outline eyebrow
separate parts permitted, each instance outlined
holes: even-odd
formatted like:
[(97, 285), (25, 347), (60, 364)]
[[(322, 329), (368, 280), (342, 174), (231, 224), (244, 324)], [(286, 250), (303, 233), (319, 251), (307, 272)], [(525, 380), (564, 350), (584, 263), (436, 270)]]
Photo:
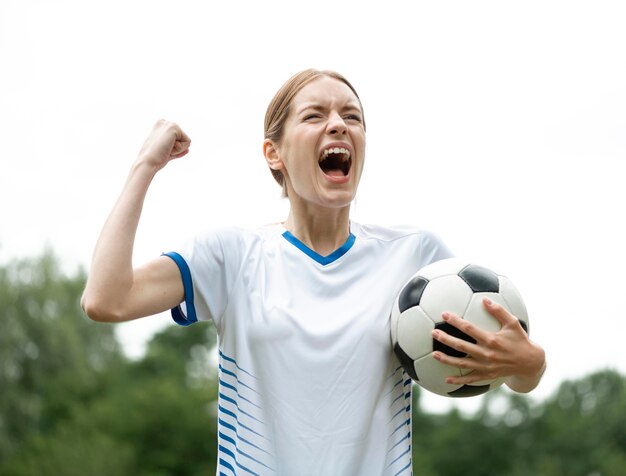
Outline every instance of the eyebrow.
[[(298, 107), (297, 113), (301, 113), (307, 110), (311, 109), (322, 112), (326, 110), (326, 107), (318, 103), (306, 103), (299, 108)], [(353, 109), (362, 112), (360, 105), (356, 102), (352, 101), (343, 106), (342, 110), (351, 110)]]

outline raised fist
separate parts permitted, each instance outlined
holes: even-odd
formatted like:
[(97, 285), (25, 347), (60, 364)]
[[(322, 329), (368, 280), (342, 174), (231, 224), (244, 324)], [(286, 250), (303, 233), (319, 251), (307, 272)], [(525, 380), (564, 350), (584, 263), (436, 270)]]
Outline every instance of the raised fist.
[(179, 126), (175, 123), (161, 119), (157, 121), (148, 137), (142, 147), (139, 154), (138, 161), (143, 161), (159, 170), (165, 166), (170, 160), (182, 157), (188, 153), (191, 141), (189, 137), (185, 134)]

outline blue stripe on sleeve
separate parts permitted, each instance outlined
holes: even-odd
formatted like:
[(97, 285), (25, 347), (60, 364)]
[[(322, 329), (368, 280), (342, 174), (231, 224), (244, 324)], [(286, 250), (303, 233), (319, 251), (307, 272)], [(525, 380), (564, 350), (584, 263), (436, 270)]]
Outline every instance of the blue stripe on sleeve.
[(197, 318), (194, 303), (193, 283), (189, 266), (181, 255), (175, 252), (167, 252), (162, 255), (167, 256), (173, 260), (177, 265), (181, 274), (184, 288), (185, 302), (187, 310), (187, 315), (184, 314), (180, 306), (172, 309), (171, 314), (174, 321), (181, 326), (187, 326), (197, 322)]

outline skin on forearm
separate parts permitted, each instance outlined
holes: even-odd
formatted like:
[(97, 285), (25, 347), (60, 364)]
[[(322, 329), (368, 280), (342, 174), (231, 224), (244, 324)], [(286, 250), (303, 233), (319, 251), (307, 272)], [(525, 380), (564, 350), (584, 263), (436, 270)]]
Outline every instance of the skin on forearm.
[(147, 191), (156, 171), (144, 162), (138, 161), (132, 167), (122, 191), (102, 230), (94, 251), (89, 276), (81, 302), (83, 308), (89, 316), (97, 320), (116, 320), (123, 303), (133, 284), (132, 256), (135, 237), (145, 198)]

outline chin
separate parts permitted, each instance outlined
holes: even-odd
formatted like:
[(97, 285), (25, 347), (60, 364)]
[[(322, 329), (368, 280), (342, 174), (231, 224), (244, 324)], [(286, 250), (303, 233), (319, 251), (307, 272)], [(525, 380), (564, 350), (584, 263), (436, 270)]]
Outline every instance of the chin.
[(347, 192), (339, 192), (331, 194), (323, 200), (322, 200), (325, 205), (330, 208), (342, 208), (349, 207), (355, 198), (355, 194)]

